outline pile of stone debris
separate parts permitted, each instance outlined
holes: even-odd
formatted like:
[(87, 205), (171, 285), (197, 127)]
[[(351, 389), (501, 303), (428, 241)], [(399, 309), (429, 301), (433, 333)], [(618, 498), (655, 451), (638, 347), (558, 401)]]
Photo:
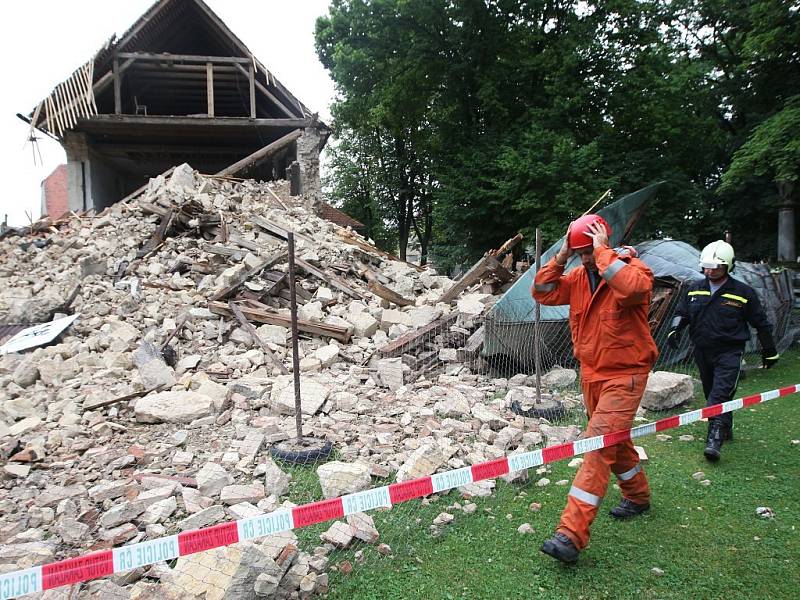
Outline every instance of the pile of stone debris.
[[(140, 197), (113, 205), (95, 217), (73, 216), (36, 235), (36, 243), (13, 236), (0, 238), (0, 314), (4, 323), (42, 323), (66, 311), (81, 315), (55, 344), (0, 357), (0, 455), (3, 461), (0, 495), (0, 572), (24, 568), (98, 549), (150, 539), (319, 499), (297, 496), (290, 474), (270, 457), (267, 447), (294, 435), (294, 411), (287, 274), (286, 234), (293, 232), (297, 250), (303, 432), (335, 443), (339, 459), (317, 469), (326, 498), (369, 488), (376, 477), (406, 480), (577, 437), (578, 430), (511, 412), (512, 395), (534, 382), (532, 377), (491, 378), (479, 360), (480, 320), (495, 298), (478, 282), (455, 299), (452, 280), (385, 254), (354, 233), (319, 218), (283, 185), (203, 177), (182, 165), (168, 178), (153, 179)], [(164, 563), (84, 586), (85, 593), (111, 597), (308, 597), (326, 590), (329, 552), (361, 540), (382, 553), (389, 552), (369, 516), (361, 513), (330, 527), (318, 547), (304, 551), (293, 532), (181, 558), (172, 569)], [(549, 393), (569, 408), (579, 404), (577, 396), (556, 388), (574, 383), (575, 372), (563, 369), (551, 377)]]

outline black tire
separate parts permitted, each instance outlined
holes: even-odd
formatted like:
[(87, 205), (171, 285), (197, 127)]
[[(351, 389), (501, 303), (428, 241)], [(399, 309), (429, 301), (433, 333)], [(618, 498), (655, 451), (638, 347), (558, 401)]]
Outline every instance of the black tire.
[(566, 410), (562, 402), (555, 400), (548, 400), (538, 404), (534, 404), (529, 410), (524, 410), (518, 400), (514, 400), (511, 404), (511, 410), (516, 414), (528, 418), (544, 418), (552, 421), (566, 416)]
[(274, 459), (294, 465), (305, 465), (312, 464), (324, 461), (328, 459), (332, 453), (333, 449), (333, 445), (330, 441), (311, 438), (302, 438), (309, 446), (305, 449), (298, 449), (294, 439), (277, 443), (269, 448), (269, 453)]

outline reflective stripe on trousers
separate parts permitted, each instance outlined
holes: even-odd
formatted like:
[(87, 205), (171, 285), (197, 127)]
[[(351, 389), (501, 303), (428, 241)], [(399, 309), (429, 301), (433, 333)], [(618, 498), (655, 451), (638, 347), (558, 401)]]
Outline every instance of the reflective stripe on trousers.
[(574, 497), (588, 504), (590, 504), (596, 507), (599, 506), (603, 498), (601, 497), (586, 491), (573, 485), (569, 491), (569, 495)]
[(641, 463), (639, 463), (631, 469), (622, 473), (616, 473), (617, 478), (623, 481), (627, 481), (631, 479), (638, 473), (642, 471)]

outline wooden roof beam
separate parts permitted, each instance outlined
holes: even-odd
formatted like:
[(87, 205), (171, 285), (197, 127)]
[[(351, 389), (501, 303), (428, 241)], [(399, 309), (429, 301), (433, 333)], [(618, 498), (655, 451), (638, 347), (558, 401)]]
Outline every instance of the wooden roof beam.
[[(285, 114), (287, 117), (297, 117), (302, 115), (298, 115), (290, 110), (276, 97), (265, 87), (261, 83), (254, 79), (254, 87), (257, 89)], [(235, 65), (241, 72), (244, 76), (249, 78), (249, 71), (244, 69), (242, 66), (237, 63)]]
[(165, 53), (120, 52), (117, 56), (122, 59), (129, 59), (146, 61), (167, 62), (183, 62), (231, 64), (248, 64), (251, 62), (249, 58), (226, 56), (228, 57), (216, 56), (186, 55), (180, 55)]

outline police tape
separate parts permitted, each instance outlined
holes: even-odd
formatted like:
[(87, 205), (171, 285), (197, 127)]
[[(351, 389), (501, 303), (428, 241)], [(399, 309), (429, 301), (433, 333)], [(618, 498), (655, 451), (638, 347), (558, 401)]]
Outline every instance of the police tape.
[(799, 392), (800, 383), (786, 387), (736, 399), (720, 404), (676, 415), (628, 429), (513, 455), (429, 476), (272, 512), (267, 514), (102, 551), (0, 575), (0, 600), (5, 600), (103, 577), (208, 550), (341, 518), (351, 514), (383, 508), (483, 480), (496, 478), (506, 474), (547, 464), (704, 419)]

